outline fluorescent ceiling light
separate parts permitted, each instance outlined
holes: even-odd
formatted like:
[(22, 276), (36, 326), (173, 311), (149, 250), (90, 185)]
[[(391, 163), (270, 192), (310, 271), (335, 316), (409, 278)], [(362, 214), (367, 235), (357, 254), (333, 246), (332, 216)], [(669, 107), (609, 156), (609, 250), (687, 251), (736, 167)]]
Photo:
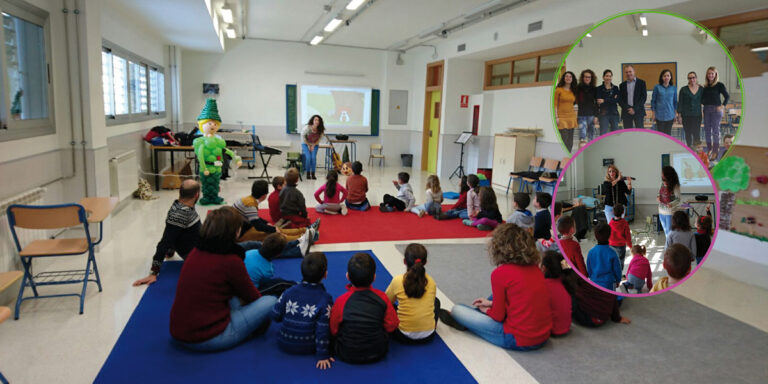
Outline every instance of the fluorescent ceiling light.
[(642, 26), (647, 26), (647, 19), (645, 15), (641, 14), (639, 17), (640, 22)]
[(233, 14), (232, 10), (229, 6), (225, 4), (221, 9), (221, 15), (225, 23), (232, 23), (233, 21)]
[(360, 7), (366, 0), (351, 0), (346, 7), (347, 10), (349, 10), (353, 11)]
[(588, 34), (587, 32), (586, 37), (592, 37), (592, 36), (589, 32)]
[(464, 19), (470, 19), (482, 14), (491, 9), (501, 4), (502, 4), (502, 0), (492, 0), (492, 1), (485, 3), (470, 10), (464, 14)]
[(752, 48), (751, 50), (753, 52), (757, 52), (768, 51), (768, 46), (765, 46), (763, 47)]
[(328, 32), (332, 32), (341, 24), (343, 20), (342, 19), (334, 18), (324, 27), (324, 31)]
[(642, 31), (642, 35), (644, 36), (648, 36), (648, 30), (647, 28), (643, 28)]
[(226, 34), (229, 39), (233, 39), (236, 38), (236, 33), (233, 27), (231, 26), (230, 26), (226, 29), (225, 30)]
[(316, 45), (320, 43), (324, 38), (323, 36), (318, 35), (314, 37), (310, 42), (311, 45)]
[(422, 39), (423, 39), (442, 31), (445, 26), (445, 23), (440, 23), (424, 30), (417, 36)]

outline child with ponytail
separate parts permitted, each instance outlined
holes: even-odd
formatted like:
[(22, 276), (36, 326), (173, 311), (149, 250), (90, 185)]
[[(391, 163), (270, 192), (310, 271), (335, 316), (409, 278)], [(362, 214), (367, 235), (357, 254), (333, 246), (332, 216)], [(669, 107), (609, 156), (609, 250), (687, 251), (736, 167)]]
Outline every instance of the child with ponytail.
[(576, 276), (561, 254), (556, 251), (550, 250), (543, 253), (541, 267), (549, 293), (549, 300), (552, 313), (552, 336), (565, 336), (570, 330), (572, 311), (572, 300), (571, 296), (575, 294), (576, 284)]
[[(316, 212), (330, 214), (339, 214), (346, 215), (348, 211), (346, 204), (344, 202), (347, 196), (347, 191), (343, 186), (338, 183), (338, 173), (331, 169), (328, 173), (326, 178), (327, 182), (318, 189), (314, 194), (314, 196), (318, 203), (316, 207)], [(321, 199), (321, 194), (324, 197)]]
[(393, 339), (408, 344), (418, 344), (430, 342), (434, 337), (436, 330), (437, 317), (440, 307), (440, 303), (436, 296), (436, 285), (434, 280), (426, 274), (425, 267), (427, 260), (427, 250), (422, 244), (412, 243), (406, 247), (404, 254), (404, 263), (407, 268), (406, 273), (394, 277), (386, 291), (386, 295), (395, 306), (400, 323), (398, 328), (393, 333)]

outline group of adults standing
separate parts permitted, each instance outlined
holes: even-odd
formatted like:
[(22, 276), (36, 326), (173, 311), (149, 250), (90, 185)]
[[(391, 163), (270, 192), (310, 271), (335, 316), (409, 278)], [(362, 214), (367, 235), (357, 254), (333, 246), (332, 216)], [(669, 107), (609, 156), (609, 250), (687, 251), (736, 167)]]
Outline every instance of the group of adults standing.
[[(561, 138), (570, 153), (573, 147), (574, 130), (578, 128), (580, 146), (595, 138), (595, 126), (599, 123), (600, 135), (619, 129), (619, 119), (623, 128), (644, 128), (645, 106), (647, 99), (647, 89), (645, 81), (636, 77), (634, 66), (628, 65), (623, 68), (626, 79), (617, 86), (612, 83), (613, 72), (609, 69), (603, 71), (603, 82), (598, 87), (596, 74), (590, 69), (583, 70), (578, 80), (573, 72), (567, 71), (561, 77), (556, 87), (554, 98), (556, 121)], [(708, 152), (718, 154), (720, 135), (720, 122), (726, 105), (730, 97), (724, 84), (719, 81), (719, 75), (716, 67), (709, 67), (706, 72), (706, 80), (704, 85), (699, 85), (695, 71), (687, 74), (688, 84), (678, 91), (674, 85), (671, 69), (663, 69), (659, 76), (658, 83), (653, 87), (651, 101), (651, 120), (655, 121), (656, 130), (670, 135), (672, 126), (675, 120), (682, 122), (686, 143), (693, 148), (700, 139), (700, 131), (703, 116), (705, 138)], [(621, 106), (621, 116), (617, 109)], [(578, 111), (573, 107), (578, 104)]]

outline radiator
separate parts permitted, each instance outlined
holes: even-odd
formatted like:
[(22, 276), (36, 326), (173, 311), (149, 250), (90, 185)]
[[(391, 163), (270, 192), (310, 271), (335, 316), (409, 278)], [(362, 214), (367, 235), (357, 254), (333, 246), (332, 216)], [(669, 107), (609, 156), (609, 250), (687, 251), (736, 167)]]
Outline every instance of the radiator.
[(120, 154), (114, 157), (109, 160), (110, 184), (110, 196), (117, 197), (119, 201), (132, 197), (133, 192), (138, 188), (138, 179), (139, 175), (137, 162), (136, 151), (132, 150)]
[[(21, 266), (10, 229), (7, 214), (7, 208), (11, 205), (15, 204), (30, 205), (43, 205), (45, 188), (35, 188), (28, 191), (24, 192), (0, 202), (0, 251), (0, 272), (12, 270), (20, 270)], [(49, 231), (39, 230), (32, 230), (20, 228), (16, 228), (16, 232), (20, 243), (23, 246), (34, 240), (40, 240), (45, 239), (50, 235)]]

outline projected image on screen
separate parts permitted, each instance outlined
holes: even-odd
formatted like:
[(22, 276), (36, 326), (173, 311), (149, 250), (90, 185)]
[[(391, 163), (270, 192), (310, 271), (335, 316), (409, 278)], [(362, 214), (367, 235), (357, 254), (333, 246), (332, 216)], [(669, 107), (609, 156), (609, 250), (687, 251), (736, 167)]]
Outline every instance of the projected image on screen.
[(304, 124), (315, 114), (322, 116), (328, 133), (335, 134), (339, 133), (346, 134), (370, 134), (371, 88), (361, 88), (329, 86), (301, 85), (300, 90), (300, 104), (301, 116), (300, 123)]
[(711, 182), (700, 162), (692, 154), (685, 152), (675, 153), (670, 154), (672, 167), (677, 171), (680, 181), (682, 187), (688, 187), (711, 186)]

